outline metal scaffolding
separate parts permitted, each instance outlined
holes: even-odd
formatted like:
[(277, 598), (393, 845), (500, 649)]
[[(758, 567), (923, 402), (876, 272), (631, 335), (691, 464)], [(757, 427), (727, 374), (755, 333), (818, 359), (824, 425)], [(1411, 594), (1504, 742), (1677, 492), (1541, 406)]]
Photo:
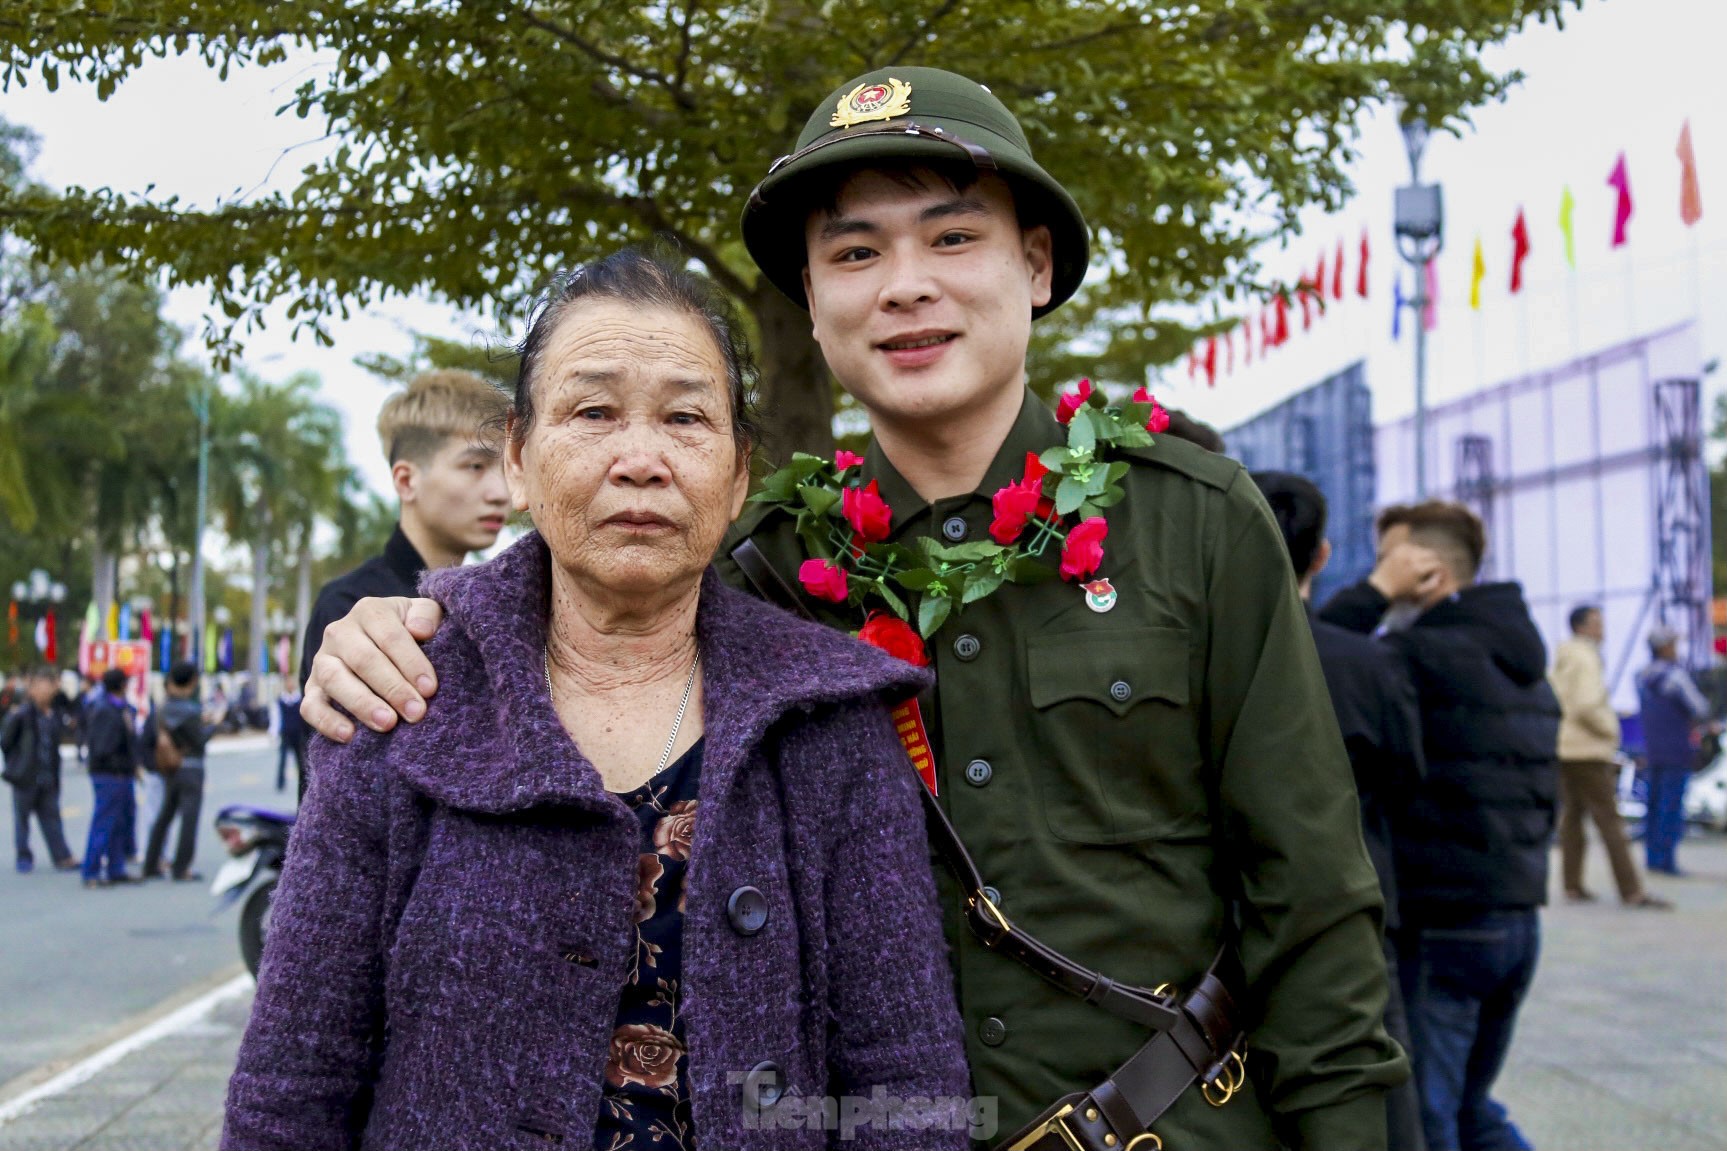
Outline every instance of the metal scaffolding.
[[(1455, 474), (1456, 478), (1454, 498), (1474, 511), (1482, 522), (1486, 540), (1494, 539), (1494, 503), (1495, 481), (1492, 440), (1485, 435), (1471, 434), (1458, 437), (1456, 444)], [(1479, 577), (1484, 580), (1492, 578), (1497, 552), (1490, 548), (1483, 561)]]
[(1656, 619), (1679, 633), (1688, 662), (1697, 669), (1709, 665), (1712, 654), (1712, 632), (1709, 605), (1711, 584), (1710, 561), (1711, 554), (1708, 476), (1702, 453), (1700, 380), (1668, 379), (1653, 384), (1654, 419), (1659, 435), (1656, 469), (1656, 556), (1652, 594)]

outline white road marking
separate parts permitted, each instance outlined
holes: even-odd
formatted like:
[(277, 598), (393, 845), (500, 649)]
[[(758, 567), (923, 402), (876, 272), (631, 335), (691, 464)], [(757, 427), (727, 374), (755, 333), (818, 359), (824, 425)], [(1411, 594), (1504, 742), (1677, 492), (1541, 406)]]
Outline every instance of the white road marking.
[(243, 994), (255, 985), (252, 976), (243, 973), (178, 1009), (95, 1053), (43, 1083), (0, 1106), (0, 1126), (19, 1117), (44, 1100), (81, 1085), (127, 1056), (171, 1035), (185, 1031), (200, 1023), (219, 1005)]

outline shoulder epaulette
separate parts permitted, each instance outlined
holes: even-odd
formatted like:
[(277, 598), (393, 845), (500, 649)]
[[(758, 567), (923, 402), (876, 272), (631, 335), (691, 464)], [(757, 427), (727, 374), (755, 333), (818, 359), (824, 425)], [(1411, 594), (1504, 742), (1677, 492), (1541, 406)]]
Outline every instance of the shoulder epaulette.
[(1162, 467), (1174, 471), (1219, 490), (1227, 490), (1242, 470), (1242, 465), (1236, 459), (1210, 452), (1178, 437), (1166, 433), (1157, 435), (1152, 445), (1122, 451), (1121, 457), (1135, 463)]

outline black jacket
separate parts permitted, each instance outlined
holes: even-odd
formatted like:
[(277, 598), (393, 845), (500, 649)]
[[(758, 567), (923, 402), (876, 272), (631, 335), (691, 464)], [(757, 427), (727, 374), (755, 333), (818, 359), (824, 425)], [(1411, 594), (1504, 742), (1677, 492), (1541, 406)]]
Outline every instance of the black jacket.
[(419, 577), (426, 569), (426, 564), (397, 524), (382, 554), (324, 585), (317, 596), (305, 633), (299, 680), (303, 689), (328, 625), (343, 618), (361, 598), (416, 596)]
[(30, 700), (26, 699), (8, 711), (0, 725), (0, 758), (4, 759), (6, 781), (17, 786), (30, 787), (47, 786), (57, 788), (60, 781), (60, 746), (64, 731), (64, 721), (59, 713), (51, 708), (44, 716)]
[[(1544, 904), (1557, 789), (1557, 738), (1560, 710), (1546, 679), (1546, 651), (1517, 584), (1501, 583), (1474, 586), (1422, 613), (1408, 628), (1386, 632), (1382, 642), (1402, 654), (1418, 697), (1427, 774), (1411, 802), (1392, 820), (1402, 916), (1431, 922), (1488, 909), (1530, 908)], [(1366, 582), (1340, 592), (1322, 609), (1321, 618), (1358, 632), (1372, 632), (1386, 612), (1387, 601)]]
[(89, 774), (131, 776), (138, 765), (139, 746), (133, 727), (133, 709), (128, 705), (114, 703), (110, 698), (101, 695), (87, 711), (89, 722), (87, 742)]
[(1388, 931), (1400, 925), (1391, 827), (1393, 817), (1414, 797), (1424, 770), (1420, 739), (1418, 700), (1400, 653), (1379, 641), (1309, 615), (1315, 644), (1337, 721), (1350, 759), (1360, 800), (1364, 841), (1378, 875), (1386, 906), (1385, 924)]

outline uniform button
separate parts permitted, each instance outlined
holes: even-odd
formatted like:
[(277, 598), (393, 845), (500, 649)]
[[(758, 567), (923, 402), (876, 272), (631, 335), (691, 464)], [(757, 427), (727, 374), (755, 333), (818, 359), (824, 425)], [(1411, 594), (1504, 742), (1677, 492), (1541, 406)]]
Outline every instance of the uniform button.
[(966, 766), (965, 775), (967, 782), (977, 787), (983, 787), (989, 783), (993, 774), (992, 766), (986, 761), (981, 759), (975, 759)]
[(981, 642), (975, 635), (963, 634), (955, 640), (953, 647), (954, 652), (960, 660), (969, 662), (977, 657), (981, 650)]
[(984, 895), (993, 904), (999, 908), (1002, 903), (1002, 897), (998, 889), (991, 886), (985, 886), (982, 890)]
[(942, 525), (942, 532), (946, 539), (956, 543), (962, 541), (967, 537), (969, 529), (967, 523), (964, 518), (956, 515), (946, 519)]
[(746, 1109), (764, 1110), (773, 1107), (783, 1096), (785, 1091), (782, 1070), (778, 1064), (772, 1061), (764, 1061), (749, 1069), (743, 1081), (743, 1098)]
[(1132, 689), (1126, 681), (1118, 680), (1111, 685), (1109, 689), (1110, 696), (1118, 702), (1125, 702), (1132, 696)]
[(727, 916), (732, 928), (742, 936), (752, 936), (762, 930), (768, 919), (768, 903), (763, 893), (753, 886), (743, 886), (732, 892), (727, 902)]
[(989, 1017), (982, 1022), (979, 1027), (979, 1036), (983, 1043), (990, 1046), (999, 1046), (1004, 1042), (1007, 1035), (1007, 1029), (1005, 1023), (997, 1017)]

